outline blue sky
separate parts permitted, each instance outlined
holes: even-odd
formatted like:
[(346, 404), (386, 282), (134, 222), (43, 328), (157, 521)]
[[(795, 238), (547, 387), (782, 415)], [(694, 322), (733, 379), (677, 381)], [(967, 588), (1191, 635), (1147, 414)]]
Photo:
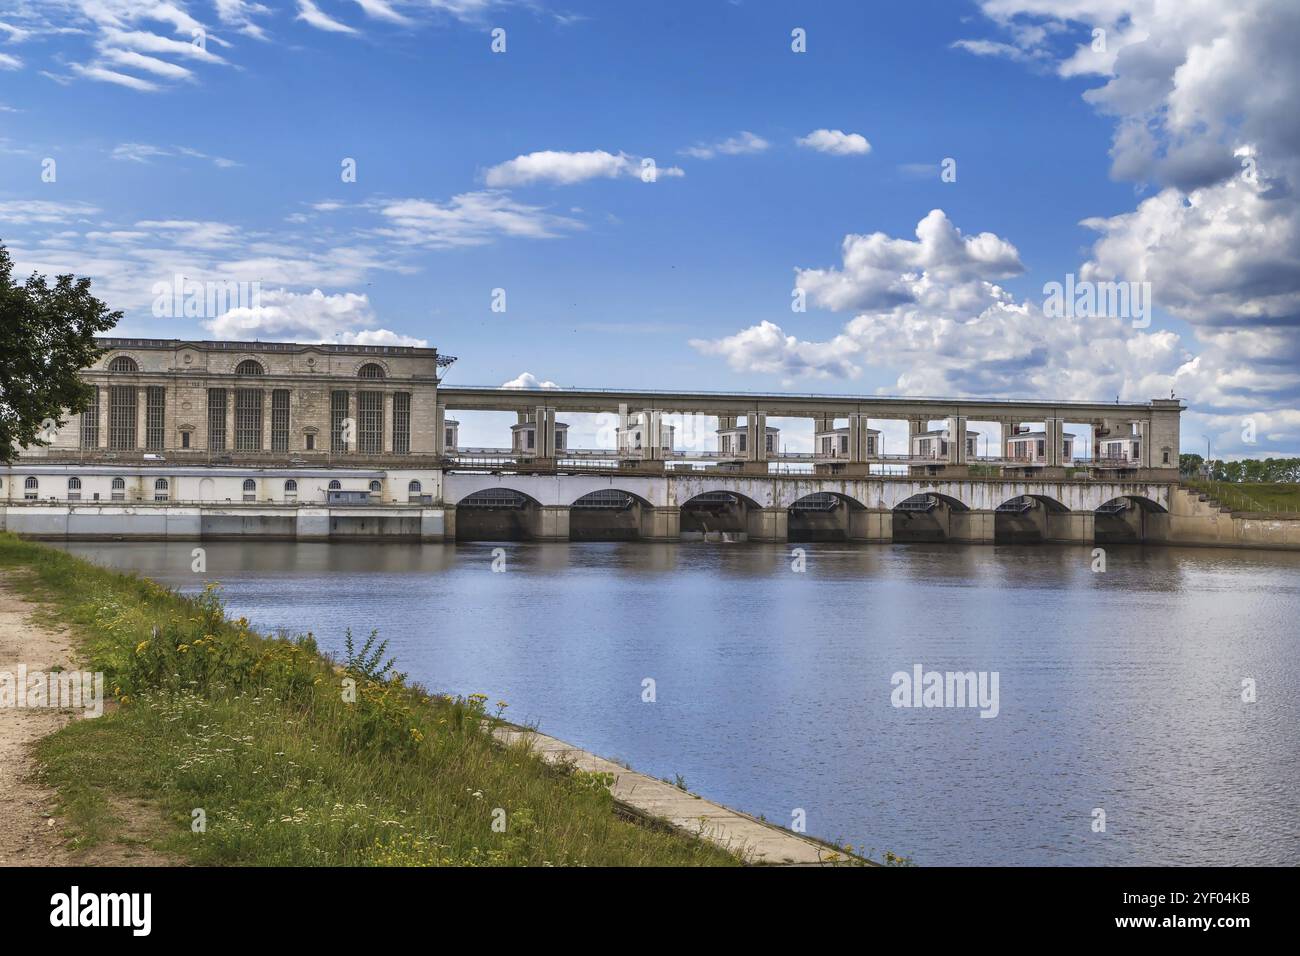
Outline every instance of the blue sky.
[[(1249, 289), (1189, 288), (1171, 241), (1168, 266), (1133, 254), (1162, 196), (1204, 195), (1251, 215), (1259, 201), (1222, 172), (1237, 150), (1269, 147), (1246, 118), (1198, 114), (1206, 151), (1181, 119), (1177, 68), (1218, 32), (1258, 66), (1260, 55), (1232, 23), (1190, 20), (1169, 31), (1185, 48), (1160, 66), (1169, 89), (1158, 104), (1135, 102), (1125, 56), (1151, 43), (1148, 4), (1074, 3), (1067, 18), (1045, 0), (890, 4), (498, 2), (494, 0), (190, 0), (143, 4), (114, 0), (0, 0), (0, 234), (21, 268), (84, 273), (124, 316), (125, 335), (426, 342), (459, 357), (451, 382), (498, 385), (526, 372), (557, 384), (1146, 399), (1177, 391), (1195, 407), (1186, 449), (1204, 447), (1197, 428), (1247, 455), (1300, 448), (1293, 353), (1279, 349), (1295, 303), (1272, 299), (1262, 318)], [(1064, 323), (1042, 314), (1043, 285), (1069, 273), (1153, 284), (1156, 307), (1149, 327), (1122, 321)], [(153, 316), (152, 287), (178, 273), (210, 281), (260, 281), (259, 305), (227, 316)], [(1249, 322), (1256, 346), (1236, 353), (1221, 333)], [(1176, 239), (1203, 248), (1197, 222), (1176, 222)], [(1246, 416), (1258, 417), (1256, 448), (1235, 439)], [(1109, 31), (1111, 52), (1087, 56), (1097, 25)], [(1295, 234), (1280, 229), (1280, 265), (1294, 261)], [(1284, 181), (1294, 156), (1276, 156), (1266, 175)], [(807, 286), (808, 311), (791, 312), (791, 289)], [(861, 235), (860, 257), (846, 263), (842, 243)], [(956, 159), (956, 182), (940, 181), (942, 159)], [(1200, 305), (1216, 296), (1238, 298), (1209, 315)], [(791, 51), (793, 28), (806, 29), (807, 52)], [(647, 156), (661, 172), (653, 184), (638, 175)], [(356, 182), (341, 181), (343, 159), (356, 159)], [(1152, 142), (1132, 147), (1135, 115)], [(492, 29), (505, 30), (506, 52), (492, 52)], [(506, 312), (490, 310), (496, 288), (505, 290)], [(46, 159), (56, 161), (54, 182), (41, 180)], [(798, 141), (822, 129), (822, 149)]]

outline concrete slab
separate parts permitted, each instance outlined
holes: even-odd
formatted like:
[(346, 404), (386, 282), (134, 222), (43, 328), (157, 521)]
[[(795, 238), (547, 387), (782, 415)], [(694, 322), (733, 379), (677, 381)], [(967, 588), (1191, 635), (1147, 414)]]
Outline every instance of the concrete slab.
[(503, 726), (495, 729), (495, 737), (507, 746), (525, 741), (548, 763), (571, 763), (585, 772), (613, 775), (612, 793), (616, 803), (633, 812), (655, 819), (720, 846), (740, 856), (748, 863), (756, 865), (833, 865), (862, 864), (866, 862), (825, 845), (695, 795), (659, 780), (631, 770), (553, 737), (515, 727)]

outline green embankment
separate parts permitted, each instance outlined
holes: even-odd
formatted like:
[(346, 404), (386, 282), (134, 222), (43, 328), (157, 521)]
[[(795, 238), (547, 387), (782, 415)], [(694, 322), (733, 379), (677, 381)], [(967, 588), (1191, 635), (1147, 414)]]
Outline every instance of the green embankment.
[(1214, 498), (1226, 507), (1236, 512), (1281, 513), (1300, 513), (1300, 483), (1288, 482), (1271, 483), (1261, 482), (1222, 482), (1197, 479), (1182, 479), (1181, 485)]
[[(228, 865), (735, 865), (735, 856), (686, 836), (618, 817), (605, 779), (549, 766), (523, 748), (502, 749), (488, 737), (495, 718), (480, 695), (461, 700), (431, 695), (391, 671), (380, 647), (368, 645), (337, 665), (321, 655), (310, 635), (296, 639), (266, 637), (224, 616), (216, 589), (188, 599), (145, 579), (106, 570), (52, 548), (0, 534), (0, 565), (8, 582), (47, 605), (56, 619), (75, 628), (88, 670), (105, 672), (106, 693), (121, 703), (100, 718), (79, 720), (41, 742), (37, 753), (43, 779), (57, 791), (76, 843), (124, 839), (123, 809), (143, 800), (158, 811), (155, 846), (194, 863)], [(347, 678), (355, 682), (355, 699), (348, 702)]]

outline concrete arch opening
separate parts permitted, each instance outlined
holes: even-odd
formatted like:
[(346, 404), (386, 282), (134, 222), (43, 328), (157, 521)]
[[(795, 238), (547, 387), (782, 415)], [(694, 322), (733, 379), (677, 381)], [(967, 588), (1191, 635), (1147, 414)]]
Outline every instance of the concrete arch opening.
[(865, 537), (862, 519), (868, 509), (859, 501), (843, 494), (832, 492), (817, 492), (803, 496), (792, 503), (788, 509), (788, 541), (847, 541)]
[(994, 510), (994, 542), (999, 543), (1040, 543), (1051, 540), (1062, 540), (1070, 537), (1066, 529), (1059, 527), (1062, 518), (1070, 513), (1064, 504), (1048, 496), (1026, 494), (1013, 497), (1003, 502)]
[(681, 505), (680, 514), (680, 533), (682, 540), (734, 541), (747, 540), (785, 540), (787, 516), (786, 509), (764, 509), (758, 502), (737, 492), (719, 490), (700, 493)]
[(582, 496), (570, 505), (569, 520), (570, 539), (595, 541), (628, 540), (650, 535), (646, 526), (654, 511), (649, 502), (637, 495), (618, 489), (601, 489)]
[(971, 512), (967, 505), (955, 498), (934, 492), (927, 492), (914, 495), (898, 503), (891, 513), (893, 541), (907, 543), (922, 543), (964, 538), (964, 518)]
[(456, 540), (461, 541), (514, 541), (543, 539), (557, 536), (547, 533), (545, 509), (532, 497), (510, 488), (497, 487), (479, 490), (464, 497), (456, 505), (455, 520)]
[(1115, 544), (1140, 543), (1155, 535), (1160, 525), (1166, 522), (1167, 510), (1151, 499), (1140, 496), (1121, 496), (1107, 501), (1095, 510), (1094, 540), (1099, 544)]

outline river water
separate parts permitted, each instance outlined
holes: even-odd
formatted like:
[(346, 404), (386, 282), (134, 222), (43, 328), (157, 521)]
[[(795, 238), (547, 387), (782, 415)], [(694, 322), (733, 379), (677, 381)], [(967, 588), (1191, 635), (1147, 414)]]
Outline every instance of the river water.
[[(802, 810), (808, 832), (863, 848), (909, 855), (919, 864), (1300, 864), (1300, 553), (1109, 547), (1104, 572), (1096, 572), (1091, 548), (1049, 546), (658, 544), (639, 543), (475, 544), (205, 542), (207, 574), (192, 573), (191, 543), (68, 543), (68, 550), (116, 568), (135, 570), (187, 592), (220, 580), (231, 611), (265, 631), (313, 632), (324, 649), (338, 651), (347, 626), (360, 636), (377, 627), (405, 672), (431, 689), (508, 701), (506, 716), (658, 777), (677, 777), (702, 796), (790, 825)], [(982, 718), (977, 707), (895, 707), (893, 674), (923, 670), (997, 673), (997, 716)], [(793, 570), (795, 546), (805, 549), (806, 570)], [(1256, 701), (1242, 701), (1245, 679), (1254, 680)], [(492, 571), (497, 546), (506, 570)]]

